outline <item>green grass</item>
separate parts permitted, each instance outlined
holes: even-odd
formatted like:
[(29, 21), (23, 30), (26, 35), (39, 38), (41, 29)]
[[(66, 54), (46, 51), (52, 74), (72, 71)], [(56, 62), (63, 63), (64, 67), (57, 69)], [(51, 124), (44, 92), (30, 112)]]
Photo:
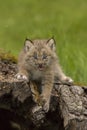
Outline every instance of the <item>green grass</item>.
[(78, 82), (82, 84), (87, 84), (87, 57), (86, 59), (87, 53), (87, 0), (36, 0), (16, 0), (18, 1), (12, 0), (8, 0), (6, 1), (0, 1), (0, 47), (6, 49), (4, 50), (10, 51), (15, 55), (17, 56), (19, 52), (23, 45), (24, 39), (27, 37), (31, 38), (29, 39), (36, 38), (48, 38), (52, 36), (54, 36), (56, 40), (57, 44), (57, 52), (59, 56), (60, 60), (60, 62), (65, 73), (70, 76), (76, 81), (74, 82)]

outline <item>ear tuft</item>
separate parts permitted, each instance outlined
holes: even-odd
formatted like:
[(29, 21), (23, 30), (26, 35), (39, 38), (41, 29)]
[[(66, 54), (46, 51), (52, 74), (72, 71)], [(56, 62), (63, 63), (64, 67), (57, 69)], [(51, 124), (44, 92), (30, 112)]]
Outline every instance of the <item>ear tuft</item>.
[(28, 50), (29, 52), (29, 50), (33, 45), (33, 41), (31, 41), (31, 40), (26, 38), (25, 42), (24, 43), (26, 53)]
[(55, 51), (56, 49), (55, 45), (56, 45), (54, 38), (52, 38), (47, 41), (47, 45), (51, 48), (51, 50)]

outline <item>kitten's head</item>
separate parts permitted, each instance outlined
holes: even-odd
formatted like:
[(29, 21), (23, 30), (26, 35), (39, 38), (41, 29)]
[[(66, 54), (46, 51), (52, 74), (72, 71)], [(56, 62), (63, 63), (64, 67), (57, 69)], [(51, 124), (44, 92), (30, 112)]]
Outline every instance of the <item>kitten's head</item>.
[(48, 40), (34, 40), (32, 41), (28, 39), (26, 39), (25, 44), (25, 48), (24, 48), (26, 55), (26, 60), (28, 63), (30, 65), (36, 69), (41, 70), (39, 71), (43, 71), (52, 64), (53, 61), (55, 56), (55, 40), (52, 38)]

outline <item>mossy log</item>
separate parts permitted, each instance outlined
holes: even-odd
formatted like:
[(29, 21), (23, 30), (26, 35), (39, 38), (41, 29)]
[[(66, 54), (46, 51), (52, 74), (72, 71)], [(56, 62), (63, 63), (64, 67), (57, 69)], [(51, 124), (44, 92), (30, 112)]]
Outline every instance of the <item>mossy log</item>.
[[(85, 86), (69, 85), (60, 84), (59, 82), (55, 81), (54, 82), (54, 87), (51, 96), (50, 109), (48, 113), (45, 113), (45, 111), (43, 111), (42, 107), (37, 104), (34, 99), (36, 95), (38, 98), (38, 93), (36, 89), (36, 93), (32, 92), (32, 87), (35, 87), (33, 83), (27, 83), (23, 81), (16, 80), (14, 76), (17, 72), (17, 67), (16, 63), (10, 60), (8, 60), (2, 59), (4, 60), (0, 60), (0, 130), (48, 130), (87, 130), (87, 89)], [(36, 83), (35, 85), (38, 87)]]

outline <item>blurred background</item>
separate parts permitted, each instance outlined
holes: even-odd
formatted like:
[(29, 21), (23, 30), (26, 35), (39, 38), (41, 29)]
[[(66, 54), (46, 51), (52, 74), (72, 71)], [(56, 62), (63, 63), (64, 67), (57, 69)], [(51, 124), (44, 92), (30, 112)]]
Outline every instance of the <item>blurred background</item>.
[(7, 51), (11, 51), (11, 53), (17, 57), (20, 51), (23, 46), (25, 38), (27, 37), (31, 39), (40, 38), (44, 39), (45, 38), (49, 38), (53, 36), (55, 38), (57, 46), (57, 54), (59, 55), (60, 63), (65, 73), (71, 77), (79, 84), (83, 85), (87, 84), (87, 32), (87, 0), (16, 0), (18, 1), (12, 0), (8, 0), (6, 1), (0, 1), (0, 48), (2, 48)]

